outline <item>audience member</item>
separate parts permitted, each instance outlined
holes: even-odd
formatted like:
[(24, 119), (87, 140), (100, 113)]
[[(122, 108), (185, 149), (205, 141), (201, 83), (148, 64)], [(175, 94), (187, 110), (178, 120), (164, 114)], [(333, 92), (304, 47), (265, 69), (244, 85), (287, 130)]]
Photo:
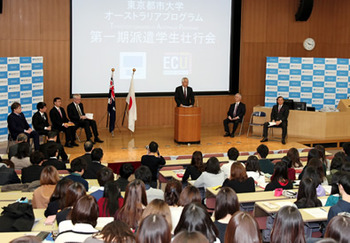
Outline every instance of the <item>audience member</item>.
[(92, 141), (86, 141), (84, 144), (84, 148), (85, 154), (79, 157), (82, 158), (86, 161), (87, 165), (88, 164), (92, 162), (92, 158), (91, 154), (93, 149), (94, 149)]
[[(99, 201), (99, 199), (103, 197), (104, 193), (104, 189), (105, 185), (109, 182), (113, 182), (114, 180), (114, 175), (112, 169), (108, 168), (109, 167), (104, 167), (97, 172), (97, 180), (100, 186), (100, 188), (94, 192), (90, 194), (90, 195), (94, 196), (97, 201)], [(118, 186), (120, 188), (118, 183), (116, 181), (116, 183)]]
[(230, 177), (231, 171), (231, 166), (232, 164), (237, 162), (237, 158), (239, 157), (239, 152), (236, 147), (232, 147), (228, 150), (227, 155), (229, 160), (227, 164), (222, 165), (221, 169), (224, 173), (225, 177), (225, 179)]
[(121, 190), (121, 191), (125, 191), (126, 187), (129, 182), (129, 178), (134, 172), (134, 168), (131, 163), (124, 163), (120, 168), (119, 175), (120, 173), (120, 176), (116, 181), (118, 185)]
[(46, 209), (50, 200), (52, 194), (55, 189), (56, 185), (59, 180), (59, 176), (58, 172), (55, 167), (51, 166), (47, 166), (45, 167), (44, 167), (41, 173), (40, 180), (40, 187), (39, 187), (33, 192), (32, 205), (34, 209), (39, 208), (44, 208)]
[(290, 148), (287, 153), (287, 157), (290, 158), (290, 159), (292, 163), (292, 167), (294, 168), (298, 168), (303, 167), (303, 166), (300, 160), (299, 151), (295, 148)]
[(155, 214), (151, 214), (145, 218), (141, 221), (140, 226), (137, 232), (136, 239), (136, 243), (157, 243), (155, 242), (164, 243), (170, 243), (171, 241), (171, 229), (168, 224), (166, 220), (163, 216)]
[(179, 206), (185, 206), (190, 203), (195, 202), (201, 203), (202, 199), (200, 192), (197, 188), (191, 185), (188, 185), (182, 190), (178, 203)]
[(161, 156), (158, 148), (158, 144), (153, 141), (148, 145), (147, 150), (147, 155), (143, 155), (141, 159), (141, 164), (147, 166), (150, 170), (152, 174), (152, 180), (150, 184), (151, 187), (156, 188), (157, 188), (158, 171), (159, 171), (161, 165), (165, 165), (165, 159)]
[(342, 166), (345, 162), (343, 158), (342, 157), (338, 157), (334, 156), (331, 162), (330, 167), (330, 171), (329, 175), (326, 175), (327, 180), (330, 182), (332, 181), (332, 178), (334, 174), (340, 171)]
[(97, 203), (99, 207), (99, 217), (113, 217), (118, 209), (122, 207), (124, 200), (121, 195), (120, 190), (120, 189), (116, 183), (116, 182), (112, 181), (107, 183), (104, 190), (104, 194), (102, 198), (99, 199)]
[(240, 193), (251, 192), (255, 192), (255, 183), (253, 178), (251, 177), (248, 178), (246, 171), (244, 166), (243, 166), (239, 163), (233, 163), (231, 167), (231, 173), (230, 178), (225, 180), (222, 185), (225, 187), (229, 187), (233, 189), (235, 192)]
[(0, 185), (2, 185), (20, 183), (20, 180), (17, 175), (14, 169), (14, 165), (11, 161), (7, 160), (2, 160), (0, 163)]
[(25, 133), (22, 133), (18, 134), (18, 135), (16, 139), (16, 143), (13, 145), (9, 147), (8, 158), (9, 159), (11, 159), (16, 153), (17, 155), (18, 145), (21, 143), (26, 143), (29, 148), (29, 144), (27, 143), (28, 138), (26, 134)]
[(89, 183), (83, 178), (82, 177), (87, 167), (86, 163), (83, 159), (79, 158), (75, 158), (71, 163), (71, 174), (63, 178), (66, 179), (70, 179), (74, 181), (74, 182), (78, 182), (84, 185), (86, 191), (88, 191), (89, 187)]
[(58, 170), (65, 170), (66, 168), (66, 166), (64, 162), (58, 160), (57, 158), (59, 151), (56, 144), (51, 144), (47, 147), (47, 151), (49, 158), (49, 159), (43, 162), (42, 166), (44, 166), (44, 167), (49, 165), (53, 166)]
[(135, 178), (140, 180), (144, 183), (146, 191), (147, 198), (147, 202), (150, 202), (155, 199), (164, 199), (164, 193), (162, 190), (153, 188), (150, 185), (152, 178), (152, 174), (148, 166), (140, 166), (135, 172)]
[(325, 206), (333, 206), (338, 203), (339, 199), (341, 199), (340, 193), (339, 192), (339, 188), (338, 186), (339, 180), (342, 174), (341, 172), (337, 172), (333, 174), (331, 181), (331, 194), (327, 199)]
[(321, 175), (314, 166), (309, 166), (309, 167), (305, 169), (305, 171), (304, 176), (312, 179), (316, 186), (316, 191), (317, 197), (324, 196), (326, 195), (326, 192), (323, 186), (321, 185), (322, 181)]
[(271, 243), (291, 242), (298, 243), (305, 243), (304, 227), (304, 223), (301, 215), (299, 211), (296, 207), (290, 206), (283, 206), (278, 212), (274, 221), (273, 227), (271, 233)]
[(20, 170), (23, 168), (25, 168), (31, 165), (30, 161), (29, 152), (29, 147), (27, 143), (19, 143), (18, 146), (17, 153), (11, 159), (11, 160), (14, 164), (15, 168), (15, 170)]
[(269, 153), (269, 149), (266, 145), (262, 144), (257, 147), (257, 153), (260, 158), (259, 161), (261, 171), (265, 173), (272, 174), (273, 174), (274, 170), (274, 165), (268, 158), (267, 160), (267, 156)]
[(40, 243), (42, 242), (40, 238), (39, 240), (39, 237), (31, 235), (25, 235), (27, 236), (22, 236), (17, 238), (10, 241), (10, 243)]
[(57, 146), (59, 152), (57, 158), (60, 159), (65, 162), (68, 160), (68, 157), (64, 149), (63, 145), (58, 142), (59, 141), (58, 139), (59, 137), (57, 132), (55, 131), (49, 131), (47, 137), (48, 137), (47, 142), (41, 145), (40, 144), (39, 150), (44, 154), (45, 158), (45, 159), (49, 159), (50, 157), (48, 154), (48, 149), (51, 144), (53, 144)]
[(326, 238), (328, 237), (334, 239), (336, 242), (341, 243), (348, 243), (350, 239), (350, 230), (349, 232), (350, 219), (349, 215), (345, 215), (339, 214), (341, 215), (334, 216), (329, 222), (326, 228), (326, 229), (324, 237)]
[(343, 150), (345, 154), (345, 160), (349, 162), (350, 162), (350, 142), (345, 142), (347, 143), (343, 143)]
[(56, 238), (55, 242), (59, 243), (70, 242), (83, 242), (87, 238), (98, 232), (95, 228), (97, 224), (98, 212), (98, 207), (96, 201), (94, 197), (90, 195), (86, 195), (77, 200), (72, 210), (71, 216), (71, 220), (63, 221), (60, 225), (60, 232)]
[(301, 180), (304, 174), (304, 172), (308, 166), (311, 160), (311, 159), (316, 158), (316, 159), (320, 159), (320, 155), (319, 151), (315, 149), (311, 149), (308, 153), (307, 162), (306, 166), (304, 167), (302, 171), (299, 175), (298, 179)]
[(325, 151), (326, 153), (324, 146), (320, 145), (316, 145), (314, 148), (319, 151), (320, 155), (320, 159), (323, 165), (325, 173), (326, 172), (328, 168), (329, 170), (329, 162), (327, 158), (326, 159), (326, 155)]
[(318, 207), (322, 206), (322, 205), (321, 201), (317, 198), (316, 189), (317, 185), (316, 185), (315, 181), (312, 180), (312, 178), (303, 178), (300, 183), (298, 191), (297, 200), (294, 204), (299, 208), (305, 208)]
[(147, 200), (145, 186), (141, 180), (136, 179), (129, 183), (126, 189), (124, 202), (123, 206), (117, 211), (114, 217), (115, 219), (120, 220), (126, 223), (131, 228), (136, 229), (138, 226), (144, 209), (147, 205)]
[(36, 180), (40, 180), (40, 176), (42, 171), (44, 167), (41, 166), (44, 160), (44, 156), (41, 152), (37, 151), (34, 151), (30, 156), (30, 161), (32, 165), (22, 169), (22, 173), (21, 178), (22, 183), (28, 183), (32, 182)]
[(328, 213), (328, 223), (335, 216), (342, 212), (345, 212), (350, 213), (350, 174), (346, 173), (345, 173), (341, 175), (341, 176), (338, 183), (339, 185), (339, 190), (340, 194), (343, 198), (339, 200), (337, 204), (331, 207)]
[(219, 238), (221, 242), (225, 242), (225, 234), (227, 226), (232, 216), (235, 212), (239, 211), (239, 204), (237, 196), (235, 192), (235, 191), (228, 187), (222, 187), (218, 193), (216, 197), (216, 202), (215, 209), (214, 213), (215, 219), (214, 223), (217, 228), (219, 232)]
[(287, 169), (288, 173), (288, 179), (292, 181), (295, 181), (296, 179), (296, 172), (292, 165), (292, 161), (291, 160), (288, 156), (284, 156), (283, 158), (282, 156), (281, 162), (283, 162), (287, 164), (288, 170)]
[(92, 162), (87, 164), (87, 168), (83, 175), (83, 178), (88, 179), (97, 179), (97, 172), (101, 169), (105, 167), (105, 166), (101, 164), (101, 161), (103, 157), (103, 150), (100, 148), (96, 148), (92, 150), (91, 154)]
[(275, 164), (274, 171), (274, 172), (271, 178), (271, 182), (266, 185), (265, 190), (266, 191), (272, 191), (276, 189), (277, 188), (288, 189), (292, 189), (293, 187), (292, 181), (288, 180), (288, 175), (287, 164), (283, 162), (278, 162)]
[(226, 229), (225, 238), (225, 243), (262, 243), (262, 240), (258, 225), (256, 221), (250, 214), (245, 212), (237, 211), (238, 212), (234, 213), (229, 222)]
[(46, 103), (42, 102), (38, 102), (36, 107), (38, 111), (32, 116), (32, 123), (33, 127), (38, 134), (41, 135), (48, 135), (48, 131), (51, 131), (51, 127), (49, 123), (48, 122), (48, 117), (46, 113), (47, 109)]
[(149, 215), (154, 214), (158, 214), (164, 217), (166, 220), (168, 224), (170, 229), (172, 229), (173, 225), (172, 224), (172, 219), (170, 209), (167, 203), (163, 200), (157, 199), (155, 199), (149, 203), (143, 212), (141, 220), (142, 220), (148, 216)]
[(199, 151), (195, 151), (192, 155), (191, 164), (188, 166), (187, 167), (183, 176), (182, 181), (184, 184), (191, 176), (191, 180), (195, 180), (201, 175), (204, 170), (203, 160), (203, 156), (201, 152)]
[(204, 187), (204, 188), (208, 187), (212, 187), (222, 185), (222, 184), (225, 179), (224, 173), (221, 171), (219, 162), (217, 158), (215, 157), (210, 157), (207, 162), (206, 169), (201, 175), (194, 183), (194, 186), (199, 187)]
[(180, 182), (176, 180), (173, 179), (169, 181), (168, 182), (165, 188), (164, 195), (164, 200), (169, 206), (171, 214), (172, 224), (174, 228), (178, 224), (183, 208), (183, 206), (179, 206), (179, 202), (180, 196), (182, 190), (182, 186)]
[(257, 157), (253, 155), (251, 156), (249, 156), (246, 163), (246, 170), (247, 176), (253, 178), (257, 185), (265, 185), (265, 176), (263, 172), (261, 171), (259, 161)]
[(209, 243), (208, 239), (201, 233), (197, 231), (193, 231), (191, 232), (184, 230), (186, 231), (182, 231), (175, 236), (172, 241), (172, 243)]

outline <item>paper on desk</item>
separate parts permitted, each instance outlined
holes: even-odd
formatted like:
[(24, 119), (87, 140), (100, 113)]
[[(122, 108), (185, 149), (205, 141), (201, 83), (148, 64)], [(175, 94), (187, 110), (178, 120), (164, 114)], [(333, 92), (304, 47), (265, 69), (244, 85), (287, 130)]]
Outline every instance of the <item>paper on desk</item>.
[(84, 115), (88, 118), (86, 119), (91, 119), (92, 120), (94, 115), (92, 114), (94, 113), (87, 113)]
[(275, 126), (276, 124), (276, 122), (269, 122), (269, 126), (268, 124), (269, 128), (271, 126)]
[(92, 193), (100, 189), (100, 187), (96, 186), (91, 186), (88, 191), (90, 193)]
[(325, 206), (326, 202), (327, 202), (327, 198), (324, 198), (320, 199), (320, 200), (323, 206)]
[(305, 212), (316, 218), (327, 218), (328, 214), (329, 213), (324, 210), (325, 209), (319, 208), (307, 208), (309, 209), (304, 209)]
[(293, 202), (287, 201), (283, 201), (279, 202), (274, 202), (274, 204), (278, 205), (280, 207), (288, 206), (292, 206), (293, 204)]
[(331, 190), (332, 186), (330, 185), (322, 185), (322, 186), (325, 190), (328, 195), (330, 195), (331, 194)]

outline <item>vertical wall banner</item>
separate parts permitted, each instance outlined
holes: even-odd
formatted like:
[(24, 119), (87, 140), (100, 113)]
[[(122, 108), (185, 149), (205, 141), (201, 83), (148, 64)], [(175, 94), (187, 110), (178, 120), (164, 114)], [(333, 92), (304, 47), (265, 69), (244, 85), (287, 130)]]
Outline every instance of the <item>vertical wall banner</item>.
[(8, 136), (7, 121), (7, 117), (11, 112), (11, 104), (16, 101), (21, 103), (23, 112), (29, 124), (31, 125), (32, 116), (36, 111), (36, 104), (41, 101), (43, 101), (43, 57), (0, 57), (0, 141), (7, 141)]
[(296, 101), (306, 102), (308, 106), (314, 107), (319, 110), (325, 107), (332, 107), (336, 108), (341, 99), (347, 99), (350, 93), (349, 77), (350, 77), (349, 69), (350, 59), (332, 58), (312, 58), (290, 57), (267, 57), (266, 66), (265, 106), (271, 107), (276, 103), (276, 99), (279, 95)]

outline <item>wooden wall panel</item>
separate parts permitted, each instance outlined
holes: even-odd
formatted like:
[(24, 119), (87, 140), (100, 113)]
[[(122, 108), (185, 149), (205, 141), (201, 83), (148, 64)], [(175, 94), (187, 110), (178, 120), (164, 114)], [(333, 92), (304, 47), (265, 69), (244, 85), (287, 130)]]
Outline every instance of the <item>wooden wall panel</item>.
[(268, 0), (242, 0), (242, 24), (244, 24), (244, 28), (240, 31), (242, 32), (241, 38), (243, 42), (266, 42), (267, 14), (267, 4)]
[(11, 31), (11, 26), (10, 15), (11, 17), (10, 8), (10, 2), (8, 1), (3, 1), (3, 9), (2, 14), (0, 14), (0, 36), (0, 40), (7, 40), (11, 38), (11, 34), (10, 29)]

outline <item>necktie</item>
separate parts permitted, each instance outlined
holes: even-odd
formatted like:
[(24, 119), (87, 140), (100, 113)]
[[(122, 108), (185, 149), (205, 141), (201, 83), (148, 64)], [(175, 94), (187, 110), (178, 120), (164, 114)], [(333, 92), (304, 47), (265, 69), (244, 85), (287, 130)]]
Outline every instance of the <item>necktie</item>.
[(281, 108), (281, 106), (278, 107), (278, 112), (280, 112)]
[(57, 109), (62, 119), (62, 114), (60, 108)]
[(45, 121), (46, 119), (46, 118), (44, 114), (42, 114), (42, 117)]
[(184, 96), (186, 100), (187, 97), (187, 88), (184, 88)]
[(79, 105), (76, 105), (76, 108), (78, 112), (79, 116), (82, 116), (82, 113), (80, 109)]
[(236, 102), (233, 114), (233, 117), (236, 117), (236, 113), (238, 105)]

